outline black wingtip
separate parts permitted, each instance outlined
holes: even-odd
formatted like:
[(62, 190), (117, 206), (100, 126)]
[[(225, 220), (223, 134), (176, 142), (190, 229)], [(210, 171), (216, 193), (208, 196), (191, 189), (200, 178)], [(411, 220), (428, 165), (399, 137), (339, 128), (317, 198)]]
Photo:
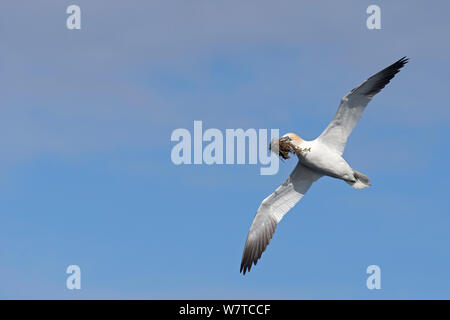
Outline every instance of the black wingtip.
[(393, 64), (392, 66), (394, 66), (398, 69), (401, 69), (405, 64), (409, 62), (409, 60), (411, 59), (406, 56), (403, 57)]
[(409, 62), (409, 58), (405, 56), (400, 59), (370, 78), (369, 77), (368, 81), (374, 79), (375, 81), (374, 85), (371, 86), (367, 92), (362, 92), (365, 96), (372, 97), (383, 89), (390, 81), (400, 70), (405, 64)]
[(251, 261), (250, 264), (247, 263), (243, 261), (241, 263), (240, 269), (240, 273), (242, 273), (244, 275), (251, 270), (252, 265)]
[(241, 264), (240, 270), (240, 274), (241, 272), (243, 276), (246, 274), (247, 270), (247, 266), (244, 266), (244, 264)]
[(380, 72), (381, 73), (387, 74), (385, 75), (391, 79), (393, 79), (389, 77), (392, 76), (392, 77), (397, 73), (399, 72), (402, 67), (409, 62), (410, 59), (406, 56), (405, 56), (400, 59)]
[(385, 72), (392, 72), (393, 74), (394, 75), (400, 71), (400, 69), (404, 67), (404, 65), (408, 63), (409, 62), (409, 58), (405, 56), (403, 57), (388, 67), (383, 70)]

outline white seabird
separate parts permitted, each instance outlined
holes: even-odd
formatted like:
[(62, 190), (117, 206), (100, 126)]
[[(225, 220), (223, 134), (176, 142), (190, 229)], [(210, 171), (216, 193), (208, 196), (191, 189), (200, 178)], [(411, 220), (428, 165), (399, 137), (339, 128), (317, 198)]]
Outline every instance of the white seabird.
[(407, 57), (403, 57), (395, 63), (374, 75), (352, 90), (342, 99), (336, 114), (331, 122), (317, 139), (310, 141), (304, 140), (294, 133), (285, 134), (277, 142), (271, 145), (271, 149), (285, 159), (289, 158), (288, 154), (292, 152), (298, 156), (298, 162), (295, 168), (285, 182), (263, 201), (257, 211), (249, 231), (245, 245), (240, 268), (244, 275), (259, 259), (269, 243), (275, 231), (277, 225), (286, 213), (299, 202), (312, 184), (322, 176), (328, 176), (343, 180), (355, 189), (363, 189), (370, 186), (369, 177), (353, 169), (342, 156), (348, 137), (358, 122), (365, 108), (374, 96), (383, 89), (408, 61)]

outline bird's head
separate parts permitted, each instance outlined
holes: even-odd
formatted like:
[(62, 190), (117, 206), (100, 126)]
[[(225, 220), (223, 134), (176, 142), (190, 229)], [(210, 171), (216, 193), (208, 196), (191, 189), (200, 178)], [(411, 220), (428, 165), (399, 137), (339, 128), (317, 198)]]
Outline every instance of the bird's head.
[(295, 148), (301, 143), (302, 139), (297, 135), (293, 133), (287, 133), (277, 140), (272, 140), (269, 148), (272, 152), (277, 153), (280, 157), (284, 159), (288, 159), (290, 158), (289, 153), (295, 153)]

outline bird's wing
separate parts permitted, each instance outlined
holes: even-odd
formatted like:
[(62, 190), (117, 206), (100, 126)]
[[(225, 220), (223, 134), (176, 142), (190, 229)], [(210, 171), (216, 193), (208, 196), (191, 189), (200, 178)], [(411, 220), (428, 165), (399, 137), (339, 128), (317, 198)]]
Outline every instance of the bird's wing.
[(300, 164), (300, 161), (296, 167), (284, 183), (275, 190), (272, 194), (262, 201), (253, 221), (246, 241), (242, 258), (240, 270), (244, 274), (251, 269), (253, 263), (256, 264), (269, 243), (275, 231), (277, 224), (290, 209), (302, 198), (313, 182), (323, 176)]
[(404, 57), (393, 64), (374, 75), (352, 90), (342, 99), (337, 112), (333, 119), (326, 129), (321, 134), (318, 139), (341, 154), (343, 153), (348, 137), (358, 122), (365, 108), (375, 94), (381, 91), (408, 61), (408, 58)]

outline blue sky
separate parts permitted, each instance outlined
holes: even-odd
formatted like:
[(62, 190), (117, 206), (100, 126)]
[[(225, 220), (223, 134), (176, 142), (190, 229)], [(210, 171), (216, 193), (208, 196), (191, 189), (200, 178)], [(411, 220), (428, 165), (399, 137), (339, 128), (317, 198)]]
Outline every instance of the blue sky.
[[(116, 299), (197, 298), (338, 299), (450, 298), (450, 239), (448, 145), (450, 114), (448, 100), (450, 62), (448, 37), (450, 4), (442, 0), (431, 5), (423, 1), (245, 1), (75, 1), (39, 1), (3, 1), (0, 7), (0, 90), (2, 105), (0, 113), (0, 298)], [(260, 201), (280, 185), (295, 165), (294, 159), (281, 164), (277, 176), (260, 176), (258, 165), (174, 166), (170, 159), (172, 131), (177, 128), (192, 129), (194, 120), (202, 120), (205, 128), (279, 128), (281, 134), (293, 131), (306, 139), (313, 139), (325, 128), (337, 109), (340, 98), (360, 82), (406, 54), (412, 60), (369, 105), (349, 141), (344, 156), (351, 165), (371, 178), (372, 188), (356, 191), (341, 181), (325, 177), (314, 184), (303, 200), (284, 218), (262, 259), (244, 278), (239, 272), (240, 258), (249, 227)], [(82, 30), (66, 30), (66, 7), (72, 3), (82, 7)], [(82, 290), (68, 291), (65, 286), (67, 265), (78, 264), (82, 272)], [(366, 267), (374, 263), (382, 267), (381, 291), (366, 289)], [(382, 30), (368, 30), (365, 25), (367, 5), (378, 4), (381, 8)]]

